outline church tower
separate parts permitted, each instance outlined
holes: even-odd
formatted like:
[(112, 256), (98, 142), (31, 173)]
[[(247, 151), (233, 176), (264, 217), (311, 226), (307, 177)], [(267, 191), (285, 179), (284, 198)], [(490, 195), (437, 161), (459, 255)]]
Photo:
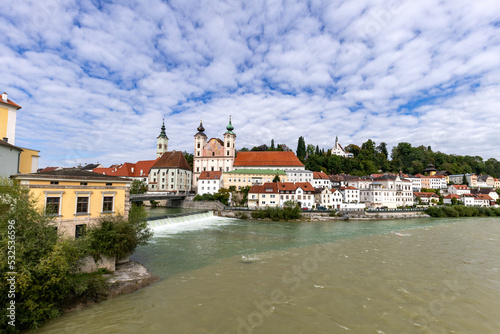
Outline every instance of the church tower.
[(160, 134), (157, 138), (157, 158), (162, 156), (163, 154), (164, 153), (168, 151), (168, 138), (165, 131), (164, 118), (163, 121), (163, 125), (162, 125)]
[(195, 136), (195, 144), (194, 157), (200, 157), (202, 156), (202, 152), (205, 147), (207, 144), (207, 137), (204, 133), (205, 129), (202, 124), (202, 120), (200, 120), (200, 124), (198, 128), (197, 127), (198, 132)]
[[(229, 123), (226, 128), (227, 131), (225, 132), (224, 137), (224, 155), (227, 159), (231, 159), (231, 161), (234, 161), (235, 155), (235, 144), (236, 134), (233, 132), (234, 128), (232, 125), (231, 120), (231, 115), (229, 118)], [(232, 163), (227, 165), (226, 166), (227, 170), (224, 171), (228, 171), (232, 170)]]

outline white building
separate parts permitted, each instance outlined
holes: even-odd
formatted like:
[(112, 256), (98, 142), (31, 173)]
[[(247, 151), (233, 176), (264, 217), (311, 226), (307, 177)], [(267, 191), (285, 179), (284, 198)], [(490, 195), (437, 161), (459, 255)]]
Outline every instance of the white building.
[(191, 191), (192, 183), (192, 171), (182, 152), (178, 151), (173, 151), (171, 152), (165, 152), (154, 164), (151, 168), (148, 177), (149, 180), (148, 185), (148, 192), (187, 192)]
[(341, 192), (337, 189), (321, 188), (315, 188), (315, 198), (316, 206), (322, 206), (329, 209), (340, 209), (341, 205), (343, 201), (343, 196)]
[(204, 171), (199, 176), (197, 193), (200, 195), (209, 194), (215, 194), (223, 187), (222, 182), (222, 171), (214, 171), (212, 172)]
[(297, 202), (301, 208), (305, 208), (312, 209), (315, 202), (315, 191), (311, 184), (307, 182), (298, 183), (288, 182), (277, 182), (273, 183), (266, 183), (262, 185), (255, 185), (250, 188), (248, 195), (248, 204), (249, 208), (261, 208), (278, 206), (283, 207), (286, 202)]
[(312, 184), (313, 182), (313, 172), (308, 170), (302, 169), (289, 169), (285, 170), (287, 177), (288, 182), (308, 182)]
[(470, 194), (470, 190), (467, 185), (460, 185), (454, 184), (456, 185), (450, 185), (448, 189), (448, 193), (451, 194), (455, 194), (460, 196), (463, 194)]
[(340, 191), (342, 194), (344, 203), (359, 203), (360, 201), (360, 192), (357, 188), (350, 186), (346, 187), (342, 187), (341, 186)]
[(398, 175), (394, 178), (384, 177), (380, 178), (369, 184), (368, 188), (360, 189), (360, 201), (365, 203), (367, 207), (378, 208), (380, 207), (395, 208), (403, 206), (413, 206), (414, 203), (413, 198), (412, 183), (408, 180), (401, 180)]
[(313, 172), (313, 177), (312, 184), (314, 188), (331, 188), (331, 181), (327, 174), (323, 172)]
[(408, 180), (411, 181), (412, 185), (412, 188), (413, 192), (420, 192), (422, 188), (421, 179), (421, 178), (411, 175), (403, 175), (402, 179)]
[(338, 143), (338, 137), (336, 137), (335, 144), (336, 145), (332, 148), (331, 153), (333, 155), (335, 155), (348, 158), (353, 158), (354, 156), (352, 153), (345, 151), (343, 147)]

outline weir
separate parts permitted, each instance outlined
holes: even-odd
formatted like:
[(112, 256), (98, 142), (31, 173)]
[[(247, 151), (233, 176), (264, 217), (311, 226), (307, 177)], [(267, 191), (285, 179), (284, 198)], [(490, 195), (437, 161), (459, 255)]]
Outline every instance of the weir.
[(181, 223), (198, 220), (213, 217), (213, 212), (207, 210), (205, 211), (201, 211), (185, 213), (173, 214), (164, 216), (156, 217), (152, 217), (148, 218), (148, 222), (149, 226), (154, 227), (158, 227), (172, 224)]

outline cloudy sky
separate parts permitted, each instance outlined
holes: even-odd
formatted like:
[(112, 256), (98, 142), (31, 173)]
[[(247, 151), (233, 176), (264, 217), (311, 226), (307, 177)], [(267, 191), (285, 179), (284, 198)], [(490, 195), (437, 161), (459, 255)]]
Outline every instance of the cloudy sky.
[(41, 150), (40, 166), (70, 166), (80, 163), (100, 162), (105, 165), (121, 162), (154, 159), (156, 140), (164, 117), (170, 149), (193, 152), (196, 129), (202, 117), (207, 136), (222, 138), (230, 114), (237, 136), (237, 148), (270, 144), (271, 138), (296, 150), (298, 136), (304, 136), (306, 143), (332, 148), (336, 135), (342, 144), (361, 144), (369, 139), (394, 145), (402, 141), (428, 146), (446, 153), (500, 158), (498, 147), (500, 128), (500, 5), (499, 0), (416, 1), (404, 0), (260, 1), (206, 0), (76, 1), (64, 0), (2, 1), (0, 16), (0, 89), (23, 108), (18, 113), (16, 145)]

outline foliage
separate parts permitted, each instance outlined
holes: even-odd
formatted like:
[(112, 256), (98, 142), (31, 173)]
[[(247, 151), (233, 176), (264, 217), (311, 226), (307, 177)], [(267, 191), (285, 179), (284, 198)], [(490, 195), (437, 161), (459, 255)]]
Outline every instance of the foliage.
[(228, 207), (229, 203), (229, 199), (231, 191), (227, 189), (221, 188), (217, 193), (213, 194), (205, 193), (207, 194), (200, 195), (196, 195), (193, 199), (193, 201), (219, 201)]
[(132, 205), (128, 220), (122, 216), (105, 216), (100, 218), (97, 225), (88, 229), (87, 236), (89, 244), (94, 256), (104, 255), (111, 256), (115, 256), (118, 260), (132, 254), (139, 245), (145, 245), (152, 235), (152, 231), (149, 229), (146, 218), (146, 214), (142, 206)]
[(278, 174), (276, 175), (275, 176), (272, 181), (274, 183), (280, 182), (281, 180), (279, 175)]
[(495, 208), (483, 207), (473, 206), (475, 207), (460, 205), (455, 205), (453, 206), (439, 206), (429, 207), (425, 212), (432, 217), (436, 217), (440, 218), (447, 217), (479, 217), (496, 216), (500, 216), (500, 208)]
[(147, 190), (147, 186), (145, 182), (141, 180), (137, 179), (134, 179), (130, 187), (130, 194), (142, 194), (146, 192)]
[(304, 158), (305, 158), (306, 154), (306, 147), (304, 138), (301, 135), (298, 140), (298, 144), (296, 154), (299, 159)]
[(299, 206), (295, 204), (295, 206), (275, 207), (274, 208), (268, 207), (265, 209), (261, 209), (252, 211), (251, 216), (255, 219), (264, 219), (269, 218), (274, 221), (287, 221), (293, 219), (299, 219), (301, 215), (301, 210)]
[[(8, 249), (9, 241), (9, 222), (15, 222), (15, 267), (10, 267), (4, 252), (1, 253), (0, 269), (2, 282), (7, 282), (8, 272), (17, 271), (15, 287), (16, 327), (8, 326), (5, 311), (0, 319), (0, 328), (8, 328), (12, 332), (20, 331), (38, 327), (46, 321), (57, 317), (61, 312), (62, 307), (67, 304), (70, 297), (78, 297), (81, 301), (92, 300), (101, 300), (107, 293), (107, 284), (101, 275), (75, 274), (79, 259), (91, 253), (88, 242), (81, 238), (74, 240), (58, 238), (56, 230), (51, 219), (45, 216), (42, 211), (37, 209), (35, 200), (29, 196), (29, 190), (7, 179), (0, 179), (0, 247), (4, 250)], [(7, 305), (11, 300), (8, 296), (9, 285), (2, 283), (0, 287), (0, 305)]]
[(195, 154), (189, 153), (186, 151), (184, 151), (183, 154), (191, 169), (192, 171), (193, 167), (194, 155)]

